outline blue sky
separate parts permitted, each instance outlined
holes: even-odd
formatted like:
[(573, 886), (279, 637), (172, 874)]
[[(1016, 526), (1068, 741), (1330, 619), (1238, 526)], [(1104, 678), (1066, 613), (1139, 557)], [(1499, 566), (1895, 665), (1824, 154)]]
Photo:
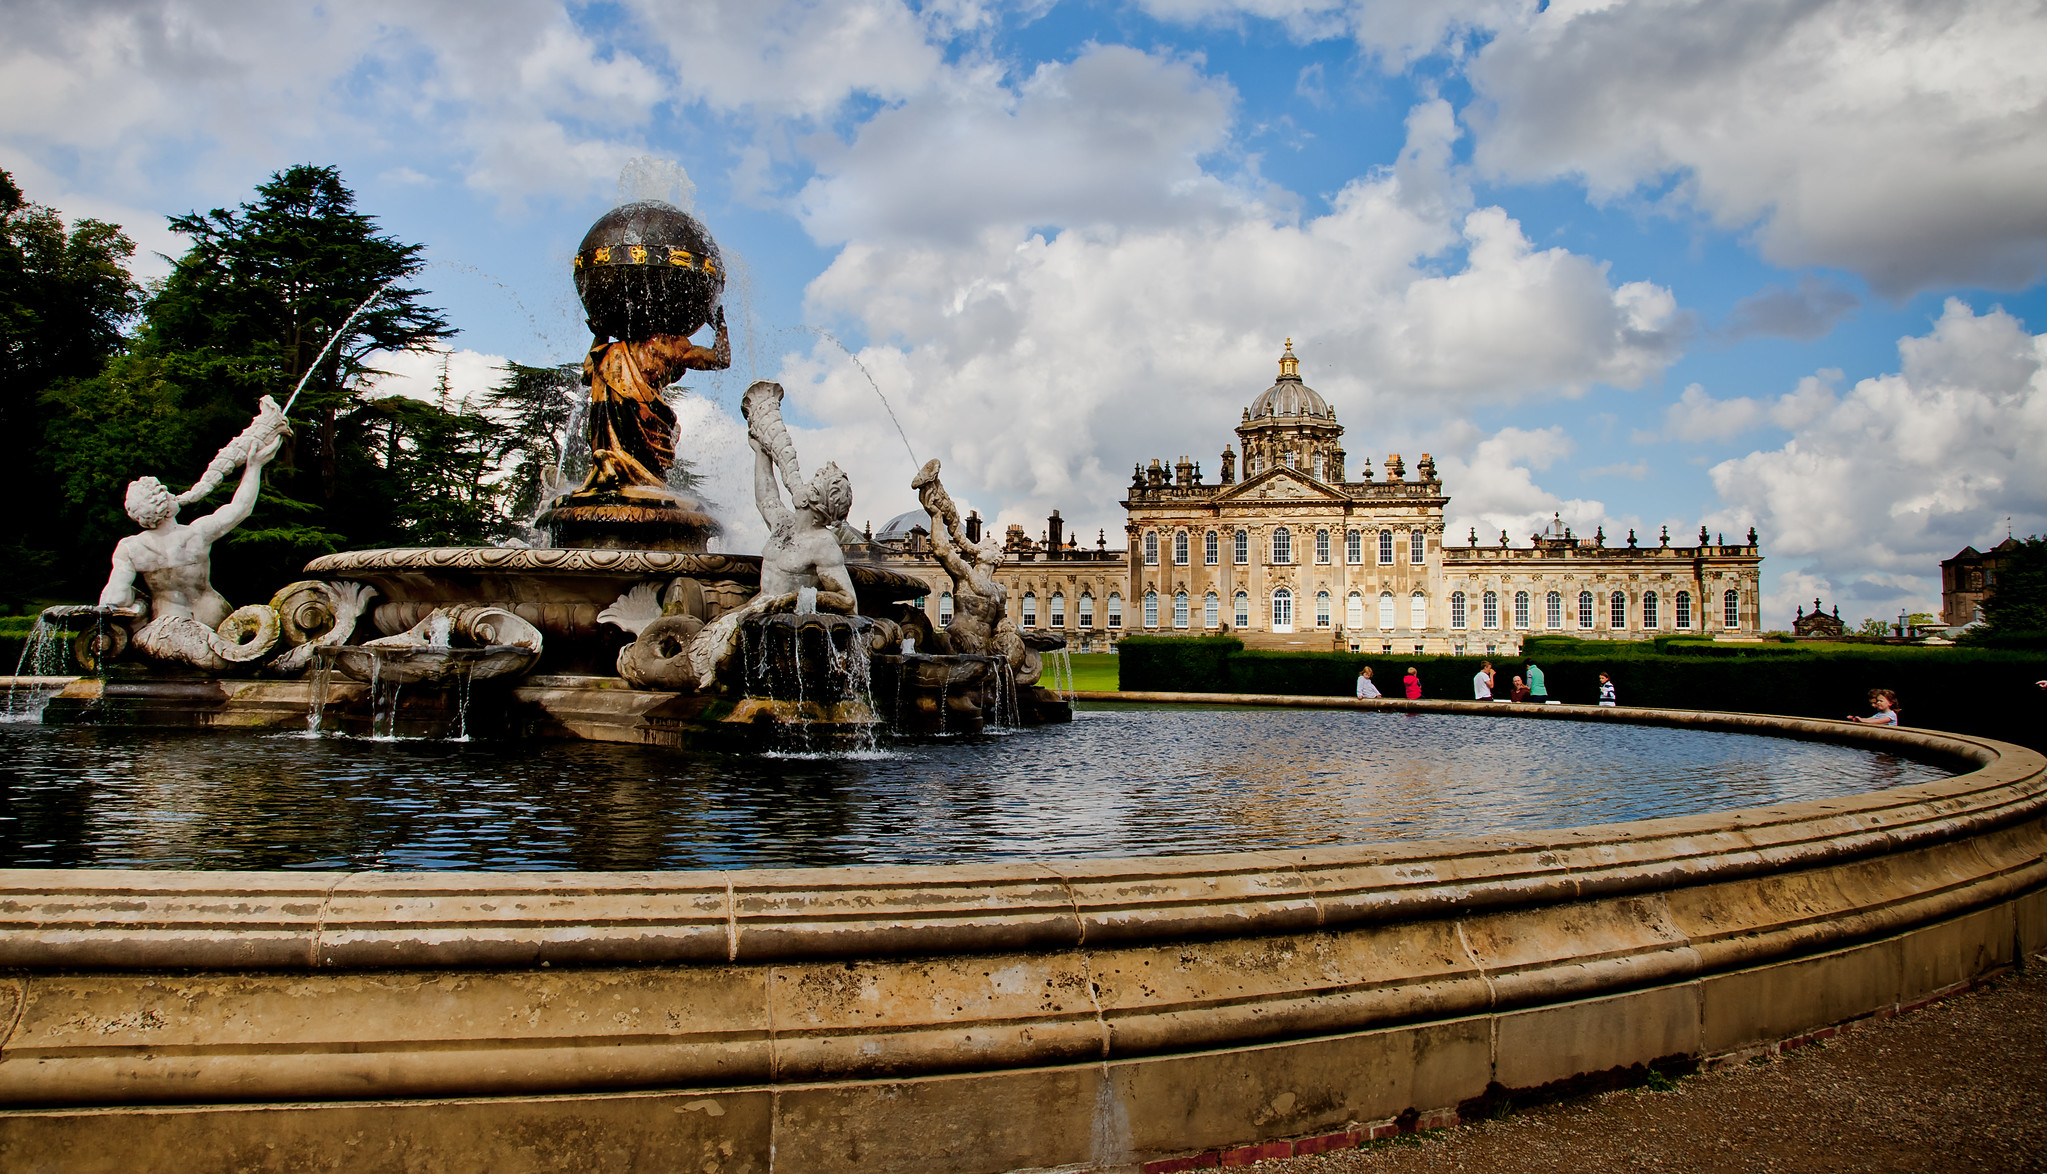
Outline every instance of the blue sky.
[[(1351, 465), (1433, 451), (1452, 497), (1450, 534), (1525, 537), (1553, 512), (1582, 532), (1761, 530), (1771, 611), (1820, 595), (1851, 617), (1937, 609), (1939, 558), (2047, 527), (2047, 199), (2047, 15), (2037, 3), (1455, 0), (1429, 7), (1378, 0), (1159, 0), (981, 5), (974, 0), (702, 3), (14, 3), (0, 65), (0, 161), (36, 201), (123, 223), (147, 251), (176, 251), (165, 215), (237, 202), (269, 173), (299, 161), (334, 163), (389, 232), (429, 247), (424, 285), (461, 331), (448, 364), (461, 386), (482, 386), (496, 361), (571, 361), (585, 345), (566, 261), (587, 225), (626, 192), (682, 192), (741, 266), (729, 298), (740, 360), (681, 399), (685, 452), (707, 473), (741, 548), (759, 538), (745, 501), (737, 392), (757, 376), (787, 385), (805, 461), (836, 460), (855, 477), (855, 521), (910, 509), (911, 460), (860, 368), (893, 402), (917, 458), (939, 456), (958, 497), (1035, 533), (1055, 506), (1083, 533), (1116, 528), (1131, 463), (1188, 453), (1212, 470), (1242, 406), (1270, 382), (1284, 337), (1346, 425)], [(399, 359), (389, 386), (420, 387), (438, 361)]]

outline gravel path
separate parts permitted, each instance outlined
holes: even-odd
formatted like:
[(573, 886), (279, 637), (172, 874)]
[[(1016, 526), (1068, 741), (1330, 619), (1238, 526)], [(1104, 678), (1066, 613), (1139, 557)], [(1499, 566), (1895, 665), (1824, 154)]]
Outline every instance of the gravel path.
[(1263, 1162), (1255, 1168), (1275, 1174), (1400, 1174), (1681, 1171), (1720, 1174), (1847, 1172), (2042, 1174), (2047, 1171), (2047, 955), (2040, 955), (2028, 969), (1916, 1012), (1848, 1030), (1823, 1043), (1681, 1079), (1665, 1090), (1620, 1091), (1534, 1107), (1494, 1121), (1374, 1143), (1363, 1149)]

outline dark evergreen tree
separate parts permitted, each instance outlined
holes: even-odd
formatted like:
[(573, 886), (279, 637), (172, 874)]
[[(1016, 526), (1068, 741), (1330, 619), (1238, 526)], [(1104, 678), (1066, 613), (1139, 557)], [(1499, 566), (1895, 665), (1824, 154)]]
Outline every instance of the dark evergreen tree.
[(0, 170), (0, 462), (14, 475), (16, 487), (10, 527), (0, 538), (0, 605), (19, 606), (50, 591), (53, 577), (74, 547), (62, 522), (63, 488), (41, 441), (53, 407), (44, 399), (54, 384), (96, 374), (124, 344), (122, 329), (139, 308), (142, 291), (124, 267), (134, 245), (115, 226), (88, 219), (78, 220), (69, 231), (56, 211), (28, 202), (8, 173)]
[[(510, 363), (504, 380), (489, 392), (486, 399), (495, 416), (505, 422), (500, 459), (508, 463), (505, 508), (509, 518), (521, 521), (534, 517), (556, 474), (563, 470), (565, 453), (571, 445), (570, 427), (585, 396), (580, 365), (571, 363), (553, 367), (533, 367)], [(580, 469), (570, 475), (580, 477)]]

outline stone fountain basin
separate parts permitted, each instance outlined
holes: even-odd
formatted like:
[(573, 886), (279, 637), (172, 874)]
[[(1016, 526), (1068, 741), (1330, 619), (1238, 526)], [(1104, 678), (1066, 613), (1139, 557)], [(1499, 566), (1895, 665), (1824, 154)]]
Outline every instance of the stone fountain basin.
[(343, 645), (324, 652), (347, 677), (364, 682), (375, 681), (398, 685), (462, 678), (477, 681), (504, 676), (520, 676), (530, 670), (540, 657), (538, 651), (518, 645), (494, 645), (486, 647), (453, 647), (370, 645)]
[[(598, 622), (598, 614), (634, 584), (684, 577), (701, 583), (712, 614), (738, 604), (759, 589), (759, 556), (699, 552), (461, 547), (457, 548), (392, 548), (344, 552), (321, 557), (305, 565), (307, 577), (366, 583), (380, 592), (371, 616), (380, 634), (395, 635), (411, 628), (436, 609), (467, 602), (501, 607), (539, 628), (551, 642), (623, 637), (625, 633)], [(848, 566), (863, 612), (879, 614), (888, 604), (920, 598), (931, 590), (923, 581), (899, 572), (856, 564)]]
[[(75, 1168), (120, 1169), (138, 1154), (178, 1154), (189, 1168), (323, 1169), (334, 1153), (403, 1154), (411, 1168), (478, 1171), (508, 1168), (954, 1171), (1195, 1169), (1332, 1148), (1485, 1110), (1501, 1092), (1770, 1052), (1960, 990), (2047, 947), (2047, 758), (1992, 739), (1753, 715), (1576, 707), (1487, 708), (1505, 720), (1606, 721), (1770, 733), (1944, 757), (1964, 772), (1937, 782), (1819, 801), (1617, 824), (1461, 839), (1138, 859), (652, 873), (226, 873), (0, 869), (0, 1102), (0, 1156), (63, 1156)], [(1236, 698), (1240, 702), (1459, 712), (1478, 703)]]

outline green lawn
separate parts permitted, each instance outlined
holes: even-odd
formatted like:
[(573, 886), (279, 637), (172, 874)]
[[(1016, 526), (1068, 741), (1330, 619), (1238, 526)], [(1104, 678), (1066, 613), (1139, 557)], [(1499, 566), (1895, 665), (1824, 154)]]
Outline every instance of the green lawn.
[[(1071, 655), (1074, 689), (1086, 691), (1113, 691), (1119, 688), (1118, 656), (1111, 653), (1077, 653)], [(1049, 677), (1040, 683), (1050, 684)]]

